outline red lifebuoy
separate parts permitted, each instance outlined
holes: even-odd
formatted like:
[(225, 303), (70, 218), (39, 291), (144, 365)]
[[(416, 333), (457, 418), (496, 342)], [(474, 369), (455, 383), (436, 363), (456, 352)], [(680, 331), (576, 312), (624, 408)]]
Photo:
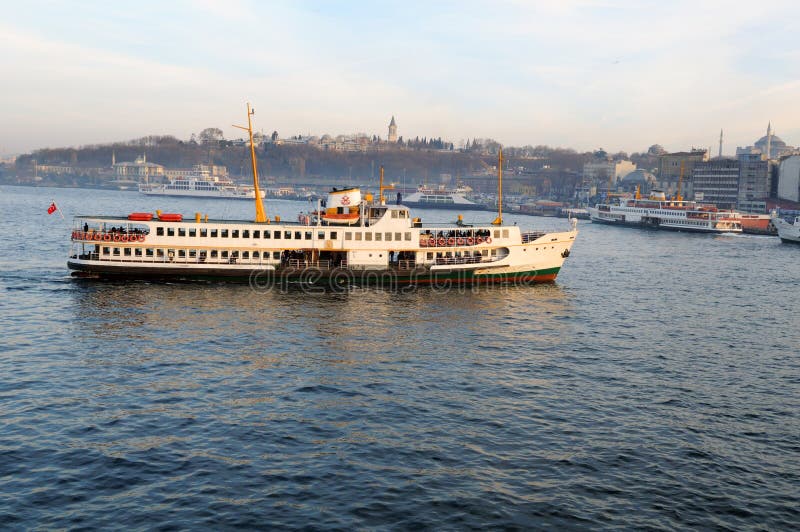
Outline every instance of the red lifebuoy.
[(462, 237), (459, 237), (457, 240), (458, 245), (464, 245), (465, 241), (466, 240)]
[(120, 235), (116, 234), (114, 234), (112, 238), (113, 241), (116, 242), (120, 242)]
[(448, 240), (448, 245), (453, 246), (455, 243), (455, 238), (451, 237)]
[(95, 233), (94, 235), (94, 239), (95, 241), (99, 241), (102, 240), (102, 235), (99, 233)]
[(484, 241), (483, 237), (477, 237), (477, 244), (482, 244)]
[(434, 247), (436, 244), (436, 239), (432, 237), (431, 236), (428, 240), (428, 243), (429, 247)]
[(141, 234), (138, 237), (138, 241), (140, 242), (144, 242), (145, 240), (145, 235)]
[(427, 239), (423, 238), (424, 239), (420, 239), (420, 246), (423, 247), (427, 247), (427, 243), (428, 243)]
[(492, 238), (491, 237), (487, 237), (485, 241), (488, 245), (489, 244), (492, 242)]
[(445, 246), (446, 242), (444, 238), (440, 237), (438, 240), (438, 245), (441, 246)]
[(474, 243), (474, 238), (472, 237), (468, 237), (467, 240), (467, 244), (469, 245), (473, 245)]
[(121, 235), (120, 240), (122, 242), (128, 242), (129, 238), (128, 235)]
[(111, 235), (109, 234), (105, 234), (103, 237), (103, 241), (104, 241), (108, 242), (112, 240)]

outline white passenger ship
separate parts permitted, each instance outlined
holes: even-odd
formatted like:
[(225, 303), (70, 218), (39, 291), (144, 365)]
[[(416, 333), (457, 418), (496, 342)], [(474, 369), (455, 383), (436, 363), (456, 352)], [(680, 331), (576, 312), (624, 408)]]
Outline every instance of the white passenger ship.
[(721, 210), (712, 205), (706, 205), (680, 199), (667, 199), (662, 191), (653, 191), (647, 199), (638, 198), (623, 200), (616, 204), (604, 203), (589, 209), (590, 219), (595, 223), (694, 232), (717, 233), (742, 233), (741, 215), (736, 211)]
[[(256, 194), (253, 186), (245, 185), (239, 185), (229, 180), (211, 176), (209, 171), (200, 165), (195, 165), (193, 174), (182, 178), (171, 179), (166, 183), (151, 184), (147, 183), (139, 185), (139, 192), (147, 195), (158, 196), (190, 197), (201, 198), (238, 199), (249, 200), (255, 199)], [(260, 197), (265, 198), (265, 191), (260, 191)]]
[[(502, 210), (493, 224), (479, 225), (456, 224), (425, 225), (404, 205), (385, 205), (383, 181), (376, 199), (356, 188), (334, 190), (327, 197), (326, 208), (300, 215), (298, 221), (287, 222), (266, 217), (260, 198), (255, 200), (256, 221), (211, 220), (198, 214), (186, 221), (180, 214), (154, 213), (135, 213), (125, 216), (77, 216), (72, 234), (72, 252), (67, 264), (75, 276), (100, 278), (189, 280), (200, 279), (228, 279), (312, 283), (333, 283), (338, 285), (389, 284), (395, 285), (511, 282), (554, 282), (577, 236), (576, 221), (564, 232), (522, 231), (518, 226), (502, 226)], [(254, 172), (254, 190), (259, 191), (254, 149), (250, 145)], [(252, 132), (248, 104), (248, 129)]]
[(401, 199), (400, 203), (406, 206), (414, 208), (439, 209), (462, 210), (485, 210), (484, 205), (469, 200), (466, 195), (473, 191), (471, 188), (462, 186), (452, 190), (445, 189), (444, 187), (436, 188), (427, 187), (423, 185), (419, 187), (417, 191)]

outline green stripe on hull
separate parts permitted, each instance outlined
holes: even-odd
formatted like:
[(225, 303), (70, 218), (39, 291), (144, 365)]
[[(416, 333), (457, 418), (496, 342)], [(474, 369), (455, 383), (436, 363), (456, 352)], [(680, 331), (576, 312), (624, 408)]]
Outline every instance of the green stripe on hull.
[(211, 271), (197, 272), (184, 271), (179, 273), (165, 269), (156, 271), (144, 269), (121, 269), (113, 267), (97, 268), (92, 265), (72, 265), (74, 277), (128, 280), (211, 281), (248, 283), (259, 288), (279, 287), (294, 284), (332, 286), (391, 286), (428, 285), (440, 287), (458, 285), (525, 284), (547, 282), (554, 282), (561, 267), (508, 273), (488, 273), (476, 275), (473, 270), (431, 271), (408, 271), (386, 270), (375, 271), (331, 270), (306, 270), (301, 272), (289, 270), (255, 270), (243, 272), (215, 272)]

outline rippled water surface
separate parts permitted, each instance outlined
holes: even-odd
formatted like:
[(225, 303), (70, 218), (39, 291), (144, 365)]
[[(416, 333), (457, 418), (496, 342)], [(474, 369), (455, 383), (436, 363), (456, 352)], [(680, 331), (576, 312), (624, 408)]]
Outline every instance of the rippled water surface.
[[(689, 235), (595, 226), (586, 222), (556, 284), (470, 291), (357, 289), (346, 293), (254, 292), (242, 285), (85, 282), (70, 279), (65, 266), (69, 226), (45, 207), (55, 198), (65, 215), (163, 210), (242, 218), (252, 216), (249, 202), (151, 199), (129, 192), (0, 187), (0, 524), (4, 528), (135, 527), (193, 528), (210, 527), (417, 528), (696, 527), (796, 529), (800, 523), (800, 249), (766, 237)], [(509, 216), (507, 221), (541, 228), (566, 227), (564, 220)], [(269, 202), (267, 211), (293, 219), (302, 202)], [(447, 220), (452, 214), (420, 210), (424, 220)], [(492, 213), (464, 214), (489, 221)]]

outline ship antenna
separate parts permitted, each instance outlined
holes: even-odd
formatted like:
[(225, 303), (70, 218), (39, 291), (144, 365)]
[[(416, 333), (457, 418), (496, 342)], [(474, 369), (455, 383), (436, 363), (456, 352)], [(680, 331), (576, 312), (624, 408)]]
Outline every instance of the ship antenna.
[(256, 216), (255, 221), (260, 223), (269, 222), (266, 216), (260, 192), (256, 157), (254, 145), (251, 116), (254, 114), (254, 109), (251, 109), (249, 102), (247, 104), (248, 126), (246, 127), (235, 125), (233, 127), (248, 131), (249, 135), (251, 158), (253, 176), (255, 200)]
[(492, 225), (502, 225), (503, 222), (502, 217), (502, 165), (503, 163), (502, 148), (499, 149), (498, 166), (498, 214), (496, 219), (492, 223)]

